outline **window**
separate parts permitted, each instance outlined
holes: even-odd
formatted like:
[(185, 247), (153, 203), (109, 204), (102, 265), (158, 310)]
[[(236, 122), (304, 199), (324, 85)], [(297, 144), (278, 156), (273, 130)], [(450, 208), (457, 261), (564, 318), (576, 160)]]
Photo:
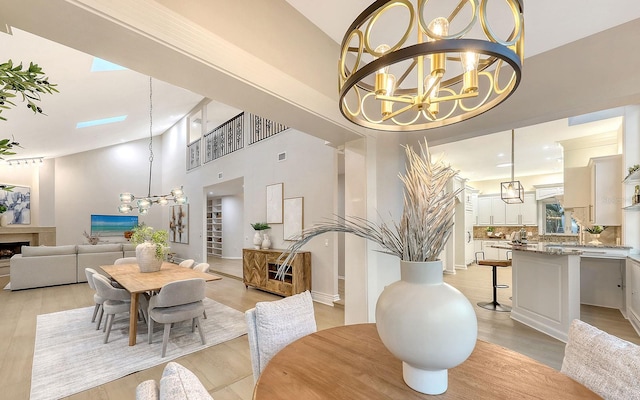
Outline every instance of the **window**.
[(555, 199), (550, 199), (547, 201), (543, 201), (544, 231), (547, 234), (578, 234), (578, 224), (571, 216), (570, 212), (565, 212), (560, 203)]

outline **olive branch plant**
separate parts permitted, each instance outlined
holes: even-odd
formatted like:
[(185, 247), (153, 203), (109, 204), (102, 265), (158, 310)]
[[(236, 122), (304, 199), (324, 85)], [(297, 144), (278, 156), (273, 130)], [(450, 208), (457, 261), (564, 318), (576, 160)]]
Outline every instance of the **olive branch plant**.
[(403, 211), (400, 221), (389, 225), (384, 222), (375, 222), (359, 217), (336, 217), (332, 220), (316, 224), (312, 227), (305, 229), (293, 238), (294, 242), (285, 250), (289, 255), (281, 254), (278, 260), (280, 264), (277, 277), (283, 280), (296, 253), (313, 238), (322, 234), (332, 232), (348, 233), (375, 242), (381, 247), (380, 252), (393, 255), (404, 261), (420, 262), (437, 260), (453, 231), (456, 197), (463, 189), (447, 190), (447, 184), (459, 173), (439, 159), (433, 162), (425, 138), (424, 144), (420, 143), (420, 152), (415, 152), (411, 146), (405, 146), (406, 160), (405, 174), (398, 174), (403, 184)]
[[(30, 63), (28, 68), (23, 68), (22, 63), (14, 65), (12, 60), (8, 60), (7, 62), (0, 64), (0, 120), (8, 120), (2, 115), (2, 111), (17, 106), (12, 100), (20, 95), (23, 102), (27, 101), (27, 108), (31, 109), (34, 114), (44, 114), (42, 108), (37, 106), (35, 102), (41, 100), (41, 94), (47, 94), (58, 93), (57, 85), (49, 82), (41, 67), (34, 63)], [(0, 160), (4, 160), (4, 156), (11, 156), (17, 154), (13, 149), (21, 147), (12, 135), (11, 139), (5, 138), (0, 140)], [(0, 185), (0, 190), (11, 191), (15, 186)]]

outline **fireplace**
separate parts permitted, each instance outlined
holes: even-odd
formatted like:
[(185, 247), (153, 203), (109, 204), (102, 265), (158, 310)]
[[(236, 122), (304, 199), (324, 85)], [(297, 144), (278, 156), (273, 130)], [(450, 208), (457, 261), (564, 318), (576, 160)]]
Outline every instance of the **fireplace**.
[(0, 276), (7, 275), (10, 273), (10, 260), (11, 256), (9, 252), (20, 253), (22, 245), (38, 246), (43, 245), (52, 246), (56, 245), (56, 227), (40, 227), (16, 225), (11, 225), (7, 227), (0, 227), (0, 249), (6, 250), (0, 258)]
[(0, 243), (0, 259), (10, 259), (13, 255), (21, 253), (21, 247), (30, 245), (30, 242), (9, 242), (7, 243)]

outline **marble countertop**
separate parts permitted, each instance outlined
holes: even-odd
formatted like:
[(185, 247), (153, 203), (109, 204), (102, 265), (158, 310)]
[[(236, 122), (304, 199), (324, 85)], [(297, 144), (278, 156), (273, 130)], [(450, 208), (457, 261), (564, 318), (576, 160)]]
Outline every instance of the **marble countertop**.
[(582, 255), (588, 253), (593, 254), (595, 250), (602, 250), (603, 256), (606, 256), (607, 251), (610, 250), (610, 256), (620, 256), (625, 257), (628, 255), (617, 254), (616, 250), (627, 251), (633, 247), (609, 245), (592, 245), (586, 244), (582, 245), (574, 244), (554, 243), (550, 242), (548, 243), (533, 243), (521, 244), (513, 243), (492, 245), (491, 247), (511, 250), (531, 252), (554, 255)]

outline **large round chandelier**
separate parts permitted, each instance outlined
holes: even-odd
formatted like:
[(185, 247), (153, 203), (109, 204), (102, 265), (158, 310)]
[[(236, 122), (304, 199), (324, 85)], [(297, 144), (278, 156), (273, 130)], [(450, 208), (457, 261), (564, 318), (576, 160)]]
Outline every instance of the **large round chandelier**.
[(339, 103), (342, 114), (353, 123), (369, 128), (390, 131), (410, 131), (436, 128), (472, 118), (498, 105), (511, 95), (519, 85), (524, 54), (524, 31), (523, 0), (502, 0), (490, 2), (486, 0), (377, 0), (361, 13), (348, 29), (342, 41), (339, 65)]

